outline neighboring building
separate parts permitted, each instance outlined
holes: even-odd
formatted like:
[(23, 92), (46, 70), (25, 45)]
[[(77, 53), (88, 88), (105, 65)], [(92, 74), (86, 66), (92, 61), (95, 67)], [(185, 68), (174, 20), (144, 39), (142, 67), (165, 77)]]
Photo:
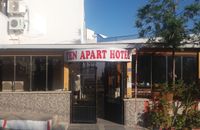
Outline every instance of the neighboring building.
[(86, 34), (85, 38), (88, 44), (89, 43), (97, 43), (102, 42), (98, 40), (100, 39), (105, 39), (108, 37), (102, 34), (98, 34), (94, 31), (90, 29), (86, 29)]
[(147, 39), (141, 38), (139, 38), (135, 35), (127, 35), (123, 36), (109, 37), (101, 37), (101, 35), (98, 35), (97, 40), (97, 42), (102, 43), (137, 43), (142, 44), (146, 43)]
[[(102, 118), (126, 125), (132, 125), (136, 123), (136, 118), (138, 110), (143, 111), (143, 101), (149, 99), (140, 99), (136, 101), (134, 93), (136, 83), (139, 90), (146, 92), (137, 96), (146, 97), (150, 96), (152, 85), (158, 81), (168, 81), (168, 75), (170, 63), (170, 55), (171, 53), (169, 49), (162, 49), (148, 48), (145, 44), (145, 39), (137, 39), (133, 36), (126, 36), (109, 38), (101, 34), (97, 34), (93, 31), (85, 28), (84, 17), (84, 0), (62, 0), (56, 1), (42, 0), (0, 0), (0, 69), (0, 99), (0, 112), (10, 112), (46, 114), (53, 116), (58, 115), (58, 117), (68, 123), (73, 122), (95, 123), (98, 118)], [(184, 78), (186, 74), (190, 74), (189, 82), (196, 79), (200, 79), (200, 52), (198, 48), (187, 48), (176, 51), (177, 63), (182, 69), (177, 71), (177, 78)], [(136, 56), (138, 56), (138, 75), (135, 75), (136, 71), (135, 66)], [(189, 66), (190, 70), (186, 70), (184, 66)], [(138, 83), (134, 81), (138, 77)], [(159, 74), (155, 71), (159, 69)]]

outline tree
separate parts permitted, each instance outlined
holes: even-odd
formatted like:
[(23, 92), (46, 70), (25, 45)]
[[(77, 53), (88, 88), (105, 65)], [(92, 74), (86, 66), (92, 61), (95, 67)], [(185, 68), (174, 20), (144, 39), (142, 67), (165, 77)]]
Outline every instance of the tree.
[(149, 0), (147, 4), (138, 10), (136, 23), (135, 23), (137, 28), (139, 29), (139, 33), (140, 37), (144, 37), (148, 38), (148, 39), (147, 43), (151, 43), (150, 45), (157, 47), (168, 48), (172, 49), (172, 66), (172, 76), (173, 86), (175, 83), (175, 50), (179, 47), (189, 42), (192, 44), (200, 44), (200, 0), (195, 0), (192, 4), (188, 5), (181, 10), (180, 9), (180, 2), (177, 0)]

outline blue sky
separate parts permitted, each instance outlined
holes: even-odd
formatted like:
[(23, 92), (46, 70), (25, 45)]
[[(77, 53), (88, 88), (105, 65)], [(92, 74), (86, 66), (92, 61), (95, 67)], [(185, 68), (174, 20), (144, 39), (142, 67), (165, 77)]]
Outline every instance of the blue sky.
[[(87, 28), (89, 28), (93, 30), (98, 33), (103, 34), (110, 37), (114, 36), (133, 35), (138, 34), (137, 29), (134, 24), (136, 17), (137, 10), (144, 5), (145, 5), (148, 0), (85, 0), (85, 19)], [(192, 0), (179, 0), (180, 3), (181, 1), (181, 5), (188, 4), (188, 1), (190, 4)]]
[(85, 0), (85, 12), (86, 26), (91, 29), (97, 32), (98, 33), (103, 34), (109, 36), (117, 36), (128, 35), (137, 34), (137, 30), (134, 26), (134, 22), (138, 8), (145, 4), (145, 1), (148, 1), (146, 0)]

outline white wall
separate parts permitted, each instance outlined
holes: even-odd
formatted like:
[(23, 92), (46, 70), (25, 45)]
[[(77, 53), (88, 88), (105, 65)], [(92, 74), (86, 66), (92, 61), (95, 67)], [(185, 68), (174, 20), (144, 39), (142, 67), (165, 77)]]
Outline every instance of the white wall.
[(84, 16), (84, 0), (23, 0), (27, 6), (27, 7), (29, 14), (29, 19), (28, 17), (28, 13), (26, 13), (25, 18), (29, 23), (29, 25), (27, 21), (26, 26), (26, 27), (23, 34), (18, 35), (8, 34), (8, 26), (7, 28), (8, 17), (0, 13), (0, 44), (14, 44), (12, 43), (21, 44), (65, 44), (80, 43), (81, 39), (81, 30), (83, 26)]

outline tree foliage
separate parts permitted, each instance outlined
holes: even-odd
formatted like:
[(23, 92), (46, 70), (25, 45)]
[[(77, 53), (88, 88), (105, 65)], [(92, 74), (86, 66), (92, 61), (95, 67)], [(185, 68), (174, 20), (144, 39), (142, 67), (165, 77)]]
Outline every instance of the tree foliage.
[(160, 42), (160, 44), (156, 44), (163, 47), (176, 48), (185, 43), (189, 41), (192, 41), (192, 43), (198, 43), (199, 45), (200, 39), (200, 0), (195, 0), (192, 4), (188, 5), (181, 10), (179, 9), (181, 8), (180, 3), (178, 0), (149, 0), (149, 2), (144, 6), (138, 10), (136, 23), (135, 23), (137, 28), (139, 29), (139, 33), (140, 37), (146, 37), (148, 38), (150, 43)]

